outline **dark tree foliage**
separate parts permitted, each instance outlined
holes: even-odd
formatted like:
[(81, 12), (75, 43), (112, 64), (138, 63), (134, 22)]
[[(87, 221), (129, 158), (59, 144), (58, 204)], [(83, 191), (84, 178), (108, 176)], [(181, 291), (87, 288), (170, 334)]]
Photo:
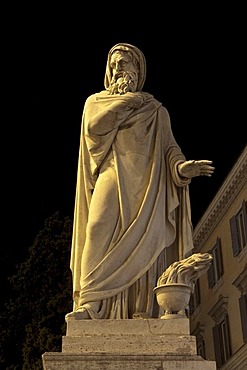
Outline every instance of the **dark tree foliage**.
[(45, 220), (44, 227), (37, 235), (32, 246), (30, 247), (27, 260), (18, 266), (16, 274), (10, 278), (11, 297), (0, 314), (0, 368), (6, 370), (42, 370), (42, 353), (47, 352), (61, 352), (62, 336), (66, 334), (65, 314), (72, 310), (72, 280), (69, 266), (70, 260), (72, 229), (72, 221), (67, 217), (63, 217), (57, 212)]

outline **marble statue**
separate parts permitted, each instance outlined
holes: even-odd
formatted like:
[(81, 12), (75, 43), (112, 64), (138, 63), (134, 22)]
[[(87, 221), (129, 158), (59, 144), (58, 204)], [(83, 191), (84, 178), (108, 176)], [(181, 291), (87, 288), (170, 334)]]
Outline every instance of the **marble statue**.
[(211, 160), (187, 160), (182, 152), (173, 135), (169, 114), (166, 108), (149, 93), (142, 90), (146, 77), (146, 61), (142, 51), (135, 46), (127, 43), (119, 43), (112, 47), (108, 54), (104, 82), (105, 89), (88, 97), (85, 103), (82, 118), (76, 190), (71, 257), (71, 267), (73, 282), (73, 311), (66, 315), (66, 320), (76, 319), (131, 319), (140, 313), (146, 317), (158, 317), (158, 307), (153, 290), (160, 275), (172, 262), (183, 259), (193, 249), (189, 185), (193, 176), (211, 176), (214, 171)]

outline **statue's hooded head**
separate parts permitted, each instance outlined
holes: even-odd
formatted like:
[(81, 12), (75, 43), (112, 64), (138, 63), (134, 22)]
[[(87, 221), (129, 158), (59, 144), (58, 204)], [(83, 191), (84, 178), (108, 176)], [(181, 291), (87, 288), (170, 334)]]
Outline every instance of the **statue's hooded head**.
[(146, 77), (146, 61), (143, 53), (136, 47), (130, 44), (126, 43), (118, 43), (110, 49), (107, 60), (106, 71), (105, 75), (104, 84), (105, 88), (108, 89), (110, 85), (112, 78), (112, 70), (110, 66), (110, 62), (112, 54), (117, 51), (120, 50), (125, 51), (131, 53), (133, 58), (135, 58), (137, 62), (139, 67), (138, 80), (137, 87), (137, 91), (141, 90), (144, 84)]

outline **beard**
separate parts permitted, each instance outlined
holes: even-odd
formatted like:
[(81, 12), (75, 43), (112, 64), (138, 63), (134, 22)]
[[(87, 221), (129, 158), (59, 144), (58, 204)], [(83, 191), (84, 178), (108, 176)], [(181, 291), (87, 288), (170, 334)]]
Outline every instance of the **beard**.
[(136, 72), (120, 72), (115, 74), (112, 78), (110, 85), (107, 90), (108, 90), (110, 95), (119, 94), (124, 94), (128, 92), (135, 92), (136, 90), (137, 85), (138, 81), (138, 73)]

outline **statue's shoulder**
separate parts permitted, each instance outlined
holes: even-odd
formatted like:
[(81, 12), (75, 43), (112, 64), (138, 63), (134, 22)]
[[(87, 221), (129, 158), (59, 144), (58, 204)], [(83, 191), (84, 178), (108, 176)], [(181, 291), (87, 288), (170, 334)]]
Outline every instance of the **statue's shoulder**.
[(167, 112), (167, 110), (164, 105), (151, 94), (147, 92), (141, 92), (147, 102), (151, 102), (156, 106), (160, 108), (165, 112)]
[(108, 92), (105, 90), (103, 91), (91, 94), (92, 95), (88, 96), (85, 102), (85, 107), (89, 107), (87, 106), (95, 103), (100, 99), (98, 98), (101, 98), (108, 95)]

